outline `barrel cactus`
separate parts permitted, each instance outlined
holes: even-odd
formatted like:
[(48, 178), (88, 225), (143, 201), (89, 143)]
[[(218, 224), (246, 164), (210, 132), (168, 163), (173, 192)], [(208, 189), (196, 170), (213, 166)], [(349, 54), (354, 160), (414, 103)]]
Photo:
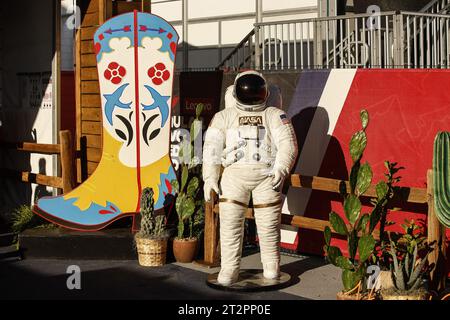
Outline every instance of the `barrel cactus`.
[(141, 217), (141, 227), (139, 233), (140, 236), (146, 238), (157, 238), (165, 236), (165, 215), (155, 215), (154, 208), (154, 193), (152, 188), (146, 188), (143, 189), (141, 196), (140, 203), (141, 211), (140, 209)]

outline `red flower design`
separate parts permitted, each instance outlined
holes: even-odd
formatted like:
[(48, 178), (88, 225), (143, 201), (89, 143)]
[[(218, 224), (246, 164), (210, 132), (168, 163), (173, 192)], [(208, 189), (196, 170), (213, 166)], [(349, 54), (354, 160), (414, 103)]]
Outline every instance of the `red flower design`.
[(108, 80), (109, 80), (114, 84), (119, 84), (122, 80), (126, 73), (126, 69), (122, 66), (115, 62), (111, 62), (108, 66), (108, 70), (107, 68), (104, 73), (104, 77)]
[(148, 72), (148, 76), (152, 79), (153, 84), (159, 85), (163, 83), (164, 81), (168, 80), (170, 76), (170, 72), (166, 69), (166, 66), (162, 63), (158, 63), (153, 66), (154, 67), (149, 68)]

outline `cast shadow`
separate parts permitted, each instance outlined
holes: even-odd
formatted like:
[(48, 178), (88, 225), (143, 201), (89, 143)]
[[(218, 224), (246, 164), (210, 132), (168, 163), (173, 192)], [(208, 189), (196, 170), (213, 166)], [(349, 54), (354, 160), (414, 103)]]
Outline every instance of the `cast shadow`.
[[(167, 264), (160, 267), (145, 268), (138, 265), (137, 261), (90, 261), (50, 260), (30, 261), (25, 260), (16, 262), (8, 261), (0, 264), (0, 279), (2, 283), (2, 289), (0, 293), (0, 300), (21, 299), (96, 300), (100, 299), (167, 300), (242, 300), (279, 299), (283, 300), (292, 299), (304, 299), (298, 296), (277, 291), (261, 292), (232, 292), (212, 289), (206, 285), (207, 274), (172, 264)], [(68, 290), (67, 284), (70, 274), (65, 273), (67, 268), (71, 264), (79, 265), (81, 290)]]
[[(2, 1), (0, 5), (1, 12), (9, 12), (1, 17), (4, 28), (1, 53), (2, 67), (0, 73), (1, 81), (2, 101), (0, 111), (0, 136), (2, 141), (15, 143), (19, 142), (36, 142), (36, 128), (46, 126), (36, 121), (41, 110), (49, 108), (46, 102), (46, 88), (51, 85), (52, 60), (56, 49), (48, 44), (52, 44), (52, 25), (42, 21), (51, 21), (52, 15), (52, 10), (40, 10), (38, 19), (35, 12), (37, 7), (52, 7), (51, 1), (28, 1), (26, 5), (16, 1)], [(10, 231), (11, 220), (14, 210), (23, 205), (31, 205), (34, 199), (31, 184), (23, 182), (15, 176), (0, 178), (0, 230)], [(0, 168), (27, 172), (31, 171), (30, 154), (26, 152), (18, 152), (12, 149), (1, 148), (0, 153)], [(19, 36), (18, 35), (32, 34), (32, 38)], [(27, 19), (18, 19), (17, 16), (32, 17)], [(40, 30), (31, 34), (30, 30)]]
[(304, 259), (287, 264), (280, 266), (280, 271), (289, 274), (291, 277), (290, 286), (297, 284), (301, 281), (300, 278), (301, 275), (306, 272), (323, 266), (329, 264), (325, 260), (325, 258), (319, 259), (316, 257), (305, 257)]
[[(36, 203), (39, 198), (47, 196), (52, 196), (52, 193), (48, 191), (46, 186), (42, 185), (37, 185), (35, 189), (34, 201), (32, 202)], [(46, 175), (46, 159), (44, 158), (40, 158), (38, 163), (39, 167), (39, 174)]]
[[(317, 176), (342, 180), (348, 180), (348, 172), (343, 151), (339, 142), (336, 138), (329, 134), (330, 121), (326, 108), (319, 106), (311, 106), (303, 109), (291, 118), (296, 134), (299, 153), (295, 166), (291, 173), (295, 173), (307, 176)], [(331, 209), (331, 201), (342, 201), (340, 195), (328, 192), (299, 188), (289, 188), (285, 185), (284, 191), (289, 194), (288, 201), (288, 209), (291, 214), (298, 215), (304, 214), (304, 216), (322, 220), (328, 220), (328, 216)], [(324, 243), (322, 232), (304, 229), (300, 229), (298, 237), (299, 241), (296, 250), (304, 253), (321, 254)], [(287, 229), (296, 230), (298, 229), (289, 227)]]

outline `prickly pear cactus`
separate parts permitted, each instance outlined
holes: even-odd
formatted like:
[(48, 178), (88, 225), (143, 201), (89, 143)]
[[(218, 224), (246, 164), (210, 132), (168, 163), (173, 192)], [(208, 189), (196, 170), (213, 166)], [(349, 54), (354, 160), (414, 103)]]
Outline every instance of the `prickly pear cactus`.
[[(388, 183), (381, 181), (376, 185), (377, 198), (371, 202), (374, 206), (371, 213), (362, 214), (362, 204), (360, 198), (369, 188), (372, 182), (373, 173), (369, 163), (360, 163), (367, 145), (367, 136), (365, 132), (369, 122), (369, 113), (365, 110), (360, 111), (361, 129), (353, 134), (350, 143), (350, 154), (353, 162), (349, 179), (349, 190), (344, 182), (341, 183), (340, 192), (344, 199), (343, 204), (345, 216), (349, 224), (347, 225), (343, 218), (333, 211), (329, 215), (331, 228), (327, 226), (324, 231), (325, 245), (324, 250), (327, 255), (327, 259), (334, 265), (342, 269), (342, 280), (345, 292), (351, 291), (361, 282), (363, 292), (365, 289), (366, 270), (370, 258), (374, 253), (376, 242), (372, 234), (376, 226), (382, 217), (388, 202), (392, 196), (392, 183), (399, 181), (393, 175), (402, 168), (396, 168), (396, 163), (385, 162), (388, 172)], [(338, 234), (346, 237), (348, 246), (348, 257), (344, 256), (338, 247), (331, 245), (332, 228)]]

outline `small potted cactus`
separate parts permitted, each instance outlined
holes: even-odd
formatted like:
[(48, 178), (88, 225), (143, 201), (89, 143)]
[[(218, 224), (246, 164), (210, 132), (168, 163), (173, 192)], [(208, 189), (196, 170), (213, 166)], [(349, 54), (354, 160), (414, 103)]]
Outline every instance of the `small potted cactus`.
[(135, 236), (135, 242), (138, 254), (138, 261), (141, 266), (160, 266), (164, 265), (166, 261), (167, 243), (168, 235), (165, 226), (165, 215), (155, 215), (154, 208), (154, 199), (153, 197), (154, 193), (152, 188), (145, 188), (142, 192), (140, 205), (141, 209), (141, 220), (140, 231)]
[[(431, 247), (426, 243), (425, 238), (420, 234), (413, 234), (419, 227), (412, 222), (406, 225), (402, 225), (407, 232), (395, 241), (390, 240), (390, 245), (389, 252), (392, 259), (391, 268), (392, 287), (384, 289), (381, 293), (383, 300), (424, 300), (428, 297), (428, 293), (426, 289), (426, 282), (424, 278), (427, 272), (427, 256), (431, 251)], [(425, 251), (422, 258), (419, 257), (421, 251)]]
[(178, 216), (178, 228), (177, 236), (173, 241), (173, 252), (177, 262), (187, 263), (193, 261), (198, 251), (198, 244), (200, 236), (203, 231), (204, 215), (204, 209), (202, 196), (199, 190), (199, 178), (191, 172), (191, 176), (188, 182), (188, 176), (190, 176), (187, 166), (183, 165), (182, 173), (181, 186), (179, 186), (177, 180), (173, 180), (171, 183), (177, 194), (175, 205)]

